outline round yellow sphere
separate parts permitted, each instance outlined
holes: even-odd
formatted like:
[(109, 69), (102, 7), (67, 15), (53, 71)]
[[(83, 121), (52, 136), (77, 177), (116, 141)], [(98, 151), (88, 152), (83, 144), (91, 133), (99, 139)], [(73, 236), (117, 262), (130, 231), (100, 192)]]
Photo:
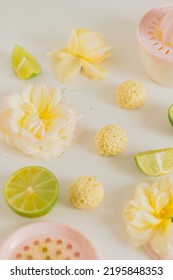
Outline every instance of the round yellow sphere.
[(124, 130), (116, 125), (107, 125), (100, 129), (96, 134), (94, 141), (96, 148), (96, 149), (100, 155), (107, 156), (112, 156), (116, 155), (120, 153), (124, 150), (127, 145), (127, 136)]
[(147, 96), (147, 92), (143, 84), (143, 83), (136, 81), (132, 80), (128, 80), (119, 85), (117, 89), (115, 94), (116, 98), (116, 100), (119, 106), (126, 109), (135, 109), (143, 105), (145, 101)]
[(77, 177), (74, 181), (73, 180), (69, 187), (69, 193), (70, 199), (75, 208), (82, 209), (89, 209), (94, 208), (100, 205), (103, 200), (104, 196), (104, 189), (102, 183), (99, 181), (93, 176), (79, 176), (81, 177)]

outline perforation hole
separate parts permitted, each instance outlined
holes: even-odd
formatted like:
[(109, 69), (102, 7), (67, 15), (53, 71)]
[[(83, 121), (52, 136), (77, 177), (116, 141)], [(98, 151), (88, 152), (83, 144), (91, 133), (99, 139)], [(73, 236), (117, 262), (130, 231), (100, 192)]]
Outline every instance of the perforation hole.
[(45, 239), (45, 243), (51, 243), (51, 237), (50, 239), (49, 237)]
[(158, 25), (158, 23), (154, 21), (150, 22), (155, 25)]
[(70, 244), (69, 244), (66, 246), (67, 250), (71, 250), (73, 246)]
[(59, 256), (63, 253), (62, 252), (61, 250), (57, 250), (56, 253), (57, 256)]
[(170, 50), (166, 50), (165, 53), (166, 55), (169, 54)]
[(34, 243), (35, 246), (37, 246), (41, 243), (40, 242), (39, 240), (35, 240)]
[(23, 251), (29, 251), (30, 247), (27, 245), (25, 245), (23, 249), (25, 250)]
[(33, 260), (34, 259), (32, 255), (30, 254), (26, 256), (26, 260)]
[(81, 257), (80, 256), (80, 251), (79, 253), (78, 251), (74, 253), (74, 257), (77, 258)]
[(155, 29), (155, 27), (154, 26), (150, 26), (147, 28), (151, 29)]
[(154, 46), (159, 44), (159, 42), (156, 42), (152, 44)]
[(43, 259), (47, 260), (51, 260), (51, 257), (48, 255)]
[(158, 48), (159, 51), (163, 49), (163, 46), (159, 47), (161, 48)]
[(160, 21), (161, 21), (161, 18), (160, 17), (156, 17), (157, 20)]
[(22, 254), (20, 253), (19, 252), (16, 256), (16, 259), (21, 259), (22, 258)]

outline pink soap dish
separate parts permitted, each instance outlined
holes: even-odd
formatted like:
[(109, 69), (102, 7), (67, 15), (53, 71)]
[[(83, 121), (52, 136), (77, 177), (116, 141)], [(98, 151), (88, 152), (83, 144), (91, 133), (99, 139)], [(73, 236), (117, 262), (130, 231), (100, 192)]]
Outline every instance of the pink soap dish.
[(162, 5), (147, 12), (141, 19), (138, 26), (137, 33), (138, 40), (140, 51), (141, 59), (145, 70), (152, 79), (161, 84), (169, 87), (173, 87), (173, 4), (166, 5)]
[(18, 229), (8, 237), (2, 245), (0, 249), (0, 259), (3, 260), (95, 260), (99, 258), (95, 249), (91, 243), (81, 232), (70, 227), (65, 225), (60, 225), (54, 222), (40, 222), (28, 224)]

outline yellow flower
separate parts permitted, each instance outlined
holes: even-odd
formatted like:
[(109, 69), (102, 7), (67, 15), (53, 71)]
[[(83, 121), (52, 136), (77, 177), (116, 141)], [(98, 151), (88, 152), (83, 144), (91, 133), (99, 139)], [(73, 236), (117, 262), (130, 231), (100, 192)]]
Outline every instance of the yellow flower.
[(80, 71), (83, 70), (87, 76), (93, 79), (106, 79), (106, 71), (100, 66), (98, 64), (110, 55), (109, 51), (110, 47), (105, 44), (104, 38), (102, 34), (97, 32), (92, 32), (86, 29), (79, 29), (77, 30), (72, 30), (71, 34), (67, 43), (67, 47), (56, 51), (50, 54), (53, 58), (55, 62), (55, 69), (56, 75), (59, 81), (64, 83), (67, 82), (79, 74)]
[[(153, 251), (161, 256), (162, 258), (163, 252), (163, 244), (169, 244), (171, 241), (173, 245), (173, 238), (170, 234), (171, 230), (173, 234), (173, 219), (172, 221), (173, 213), (173, 182), (171, 177), (166, 177), (150, 185), (150, 184), (144, 182), (137, 185), (134, 196), (133, 200), (129, 201), (125, 208), (124, 214), (124, 218), (126, 225), (127, 231), (135, 245), (143, 245), (149, 243), (152, 247)], [(164, 248), (167, 251), (169, 246)], [(173, 255), (173, 249), (172, 252)]]
[(78, 118), (78, 116), (75, 110), (61, 100), (62, 98), (61, 92), (58, 88), (47, 89), (45, 85), (38, 85), (36, 86), (29, 86), (21, 93), (13, 93), (3, 97), (0, 103), (1, 110), (0, 111), (0, 136), (9, 144), (24, 152), (26, 154), (31, 155), (36, 158), (47, 158), (50, 156), (58, 156), (62, 154), (66, 147), (70, 145), (74, 136), (74, 132)]

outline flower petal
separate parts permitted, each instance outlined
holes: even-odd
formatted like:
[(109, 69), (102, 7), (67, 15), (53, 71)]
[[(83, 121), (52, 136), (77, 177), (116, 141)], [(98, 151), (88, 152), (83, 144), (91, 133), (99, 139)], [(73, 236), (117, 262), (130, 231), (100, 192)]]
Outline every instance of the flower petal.
[(94, 80), (102, 79), (106, 79), (107, 75), (107, 73), (104, 68), (103, 68), (100, 66), (90, 63), (87, 61), (83, 59), (82, 62), (82, 68), (87, 76)]
[(10, 133), (11, 131), (9, 123), (9, 118), (11, 117), (11, 113), (10, 109), (9, 111), (4, 109), (4, 111), (0, 112), (0, 134), (1, 138), (6, 138), (9, 132)]
[(110, 52), (108, 51), (112, 48), (110, 46), (106, 46), (104, 47), (103, 47), (96, 49), (92, 51), (91, 52), (89, 55), (89, 60), (95, 63), (99, 63), (105, 59), (110, 56)]
[(79, 58), (71, 57), (67, 57), (62, 59), (58, 62), (55, 70), (56, 70), (56, 75), (59, 81), (63, 83), (65, 83), (69, 81), (78, 75), (81, 69), (81, 60)]
[(76, 33), (74, 29), (71, 33), (67, 44), (67, 48), (68, 52), (74, 55), (78, 54), (77, 53), (78, 43), (78, 38)]
[(164, 193), (165, 192), (158, 194), (157, 198), (155, 202), (155, 209), (158, 213), (162, 211), (162, 210), (169, 202), (169, 197), (167, 193), (166, 192)]
[(6, 106), (10, 109), (15, 109), (19, 107), (20, 105), (21, 107), (22, 101), (21, 96), (17, 93), (12, 93), (14, 94), (10, 94), (7, 96), (3, 96), (2, 101), (1, 108), (6, 107)]
[(138, 246), (142, 245), (148, 242), (148, 241), (152, 235), (153, 233), (153, 228), (151, 227), (152, 228), (147, 228), (141, 231), (139, 228), (131, 227), (129, 224), (127, 227), (127, 231), (129, 235), (132, 239), (132, 241), (133, 245)]
[(21, 110), (20, 108), (15, 110), (11, 113), (11, 115), (9, 119), (9, 128), (10, 128), (12, 132), (17, 133), (19, 132), (21, 125), (21, 121), (24, 116), (24, 114), (23, 110)]
[(145, 195), (141, 195), (139, 198), (139, 204), (141, 208), (150, 213), (153, 213), (153, 208), (150, 203), (150, 199), (146, 196)]
[(49, 103), (50, 95), (48, 89), (43, 85), (36, 85), (38, 86), (34, 86), (31, 91), (30, 95), (31, 101), (35, 108), (36, 107), (38, 111), (39, 112), (43, 112), (48, 105)]
[(66, 48), (58, 50), (57, 50), (53, 52), (48, 53), (47, 57), (48, 56), (49, 56), (56, 60), (58, 60), (62, 58), (71, 56), (71, 55)]
[(36, 147), (38, 146), (34, 144), (34, 145), (30, 142), (29, 141), (27, 142), (25, 138), (20, 136), (17, 137), (17, 136), (14, 138), (13, 139), (14, 143), (13, 144), (14, 146), (23, 152), (28, 155), (30, 154), (34, 154), (39, 152), (39, 147)]
[(62, 154), (63, 150), (62, 138), (61, 140), (60, 138), (55, 141), (54, 140), (52, 137), (50, 137), (46, 139), (48, 140), (46, 141), (44, 141), (42, 147), (42, 149), (46, 151), (52, 155), (58, 156), (58, 155), (60, 156)]
[(77, 37), (78, 36), (88, 33), (92, 33), (91, 32), (89, 29), (85, 28), (80, 28), (76, 30)]
[(167, 222), (161, 226), (160, 227), (153, 235), (149, 243), (151, 248), (156, 255), (161, 259), (173, 259), (173, 223)]
[(153, 227), (159, 224), (160, 224), (161, 220), (158, 219), (149, 213), (145, 211), (141, 210), (142, 211), (138, 211), (136, 215), (132, 221), (129, 223), (133, 226), (137, 228), (140, 228), (141, 230), (141, 231), (147, 228)]
[(134, 218), (132, 214), (128, 215), (128, 209), (126, 214), (125, 212), (125, 219), (127, 219), (128, 217), (127, 230), (129, 234), (132, 239), (133, 243), (137, 245), (141, 245), (145, 243), (149, 240), (156, 228), (160, 223), (161, 221), (150, 214), (144, 211), (139, 211), (135, 214)]
[(40, 126), (42, 122), (41, 121), (37, 115), (33, 113), (30, 113), (26, 115), (22, 122), (23, 129), (24, 128), (29, 131), (31, 131), (32, 129), (34, 136), (35, 134)]
[(88, 32), (81, 34), (78, 39), (79, 40), (78, 47), (78, 53), (81, 57), (86, 58), (88, 58), (90, 54), (94, 50), (105, 46), (104, 38), (102, 34), (101, 33), (93, 32)]
[(30, 93), (33, 87), (32, 85), (28, 85), (22, 92), (21, 94), (22, 102), (23, 104), (28, 103), (30, 103)]

